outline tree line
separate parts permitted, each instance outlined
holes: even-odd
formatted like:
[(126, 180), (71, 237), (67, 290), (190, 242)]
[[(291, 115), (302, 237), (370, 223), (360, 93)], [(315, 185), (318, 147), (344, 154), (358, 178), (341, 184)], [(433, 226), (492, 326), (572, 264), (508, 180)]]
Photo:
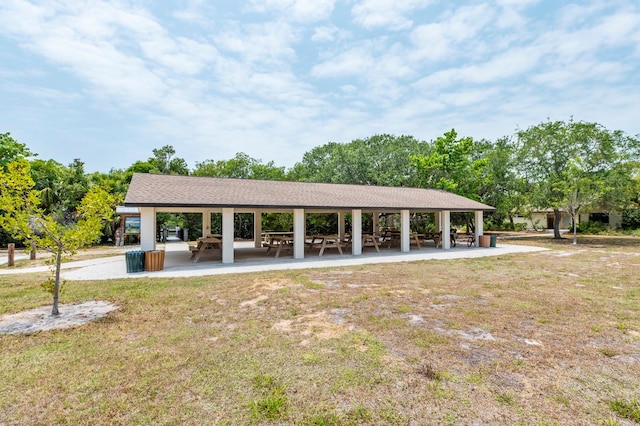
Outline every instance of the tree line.
[[(83, 198), (92, 188), (97, 187), (110, 194), (114, 206), (122, 202), (133, 173), (154, 173), (218, 177), (434, 188), (452, 192), (496, 207), (496, 212), (485, 216), (487, 228), (514, 228), (514, 216), (529, 214), (533, 211), (554, 211), (554, 231), (559, 239), (561, 211), (567, 212), (574, 220), (582, 213), (635, 211), (640, 204), (640, 140), (619, 130), (611, 131), (599, 124), (571, 120), (565, 121), (546, 121), (493, 141), (463, 136), (452, 130), (431, 141), (421, 141), (411, 136), (382, 134), (345, 143), (330, 142), (310, 150), (290, 169), (257, 159), (240, 152), (230, 159), (212, 159), (199, 162), (191, 170), (185, 160), (176, 155), (175, 147), (169, 145), (153, 150), (149, 159), (136, 161), (126, 169), (112, 169), (108, 172), (85, 173), (83, 161), (76, 159), (66, 166), (52, 159), (42, 160), (25, 145), (13, 139), (9, 133), (0, 134), (0, 166), (5, 180), (8, 164), (27, 159), (42, 212), (63, 223), (73, 218)], [(103, 240), (111, 238), (119, 223), (112, 221), (104, 224), (101, 234)], [(628, 227), (640, 227), (640, 216), (630, 213), (632, 220), (624, 222)], [(13, 238), (3, 228), (0, 232), (0, 244), (10, 242)], [(170, 214), (158, 221), (172, 222), (176, 219)], [(182, 221), (188, 223), (198, 220), (185, 215)], [(470, 218), (456, 217), (453, 221), (464, 222)], [(239, 217), (237, 227), (247, 227)]]

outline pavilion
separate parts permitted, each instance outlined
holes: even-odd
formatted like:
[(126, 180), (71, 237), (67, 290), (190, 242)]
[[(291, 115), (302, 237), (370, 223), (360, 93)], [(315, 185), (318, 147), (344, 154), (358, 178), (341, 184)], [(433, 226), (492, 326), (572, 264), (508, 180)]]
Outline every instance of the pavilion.
[[(310, 213), (337, 213), (339, 217), (338, 223), (340, 236), (344, 233), (344, 213), (352, 214), (352, 255), (362, 255), (362, 214), (372, 214), (375, 227), (379, 214), (399, 213), (400, 217), (400, 252), (410, 252), (410, 213), (435, 213), (436, 229), (446, 236), (450, 233), (450, 213), (455, 212), (475, 212), (475, 224), (476, 246), (483, 231), (483, 212), (495, 211), (494, 207), (442, 190), (402, 187), (388, 187), (357, 185), (203, 177), (136, 173), (132, 179), (125, 200), (125, 206), (139, 208), (141, 218), (140, 231), (141, 251), (155, 250), (156, 240), (156, 213), (162, 212), (183, 213), (201, 213), (203, 217), (202, 235), (211, 234), (211, 213), (222, 213), (222, 263), (234, 263), (234, 213), (253, 213), (256, 219), (266, 212), (280, 213), (287, 212), (293, 214), (293, 259), (305, 258), (305, 214)], [(261, 246), (262, 220), (254, 220), (254, 233), (255, 247)], [(441, 247), (445, 250), (450, 249), (450, 238), (443, 238)]]

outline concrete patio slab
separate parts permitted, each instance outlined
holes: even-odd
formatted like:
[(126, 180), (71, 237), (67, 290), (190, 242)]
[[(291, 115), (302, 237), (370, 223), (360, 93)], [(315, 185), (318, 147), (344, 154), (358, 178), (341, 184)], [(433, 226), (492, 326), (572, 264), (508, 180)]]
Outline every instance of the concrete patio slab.
[[(265, 249), (252, 248), (252, 243), (235, 243), (235, 264), (221, 264), (219, 253), (203, 256), (198, 263), (192, 263), (186, 242), (178, 241), (170, 241), (165, 244), (165, 262), (163, 271), (126, 273), (125, 254), (63, 264), (62, 278), (66, 280), (92, 280), (125, 279), (147, 277), (167, 278), (172, 277), (190, 277), (240, 273), (250, 273), (262, 271), (288, 270), (353, 266), (357, 265), (438, 260), (474, 258), (541, 251), (546, 249), (538, 247), (515, 245), (499, 244), (494, 248), (459, 247), (448, 250), (437, 249), (432, 246), (420, 249), (413, 247), (409, 253), (401, 253), (397, 248), (385, 249), (378, 253), (372, 250), (366, 251), (358, 257), (348, 254), (341, 255), (331, 252), (319, 257), (316, 252), (307, 254), (304, 259), (293, 259), (291, 255), (278, 258), (265, 254)], [(30, 268), (0, 270), (0, 274), (9, 274), (43, 272), (49, 270), (48, 265)], [(132, 251), (140, 247), (130, 247)]]

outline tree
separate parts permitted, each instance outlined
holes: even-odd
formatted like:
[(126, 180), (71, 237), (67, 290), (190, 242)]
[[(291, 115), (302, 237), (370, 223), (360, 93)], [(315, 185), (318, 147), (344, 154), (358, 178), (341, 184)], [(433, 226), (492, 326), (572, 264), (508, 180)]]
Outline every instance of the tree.
[(428, 155), (422, 155), (412, 156), (411, 160), (418, 173), (420, 183), (422, 187), (441, 189), (478, 201), (480, 197), (480, 190), (486, 183), (486, 172), (487, 160), (476, 155), (480, 146), (470, 137), (458, 138), (456, 130), (452, 130), (434, 140), (434, 151)]
[[(8, 133), (0, 133), (0, 171), (4, 170), (11, 162), (26, 158), (34, 155), (25, 145), (18, 142)], [(16, 242), (4, 229), (0, 228), (0, 243), (5, 244), (11, 242)], [(4, 206), (0, 205), (0, 213), (1, 215)]]
[(153, 172), (163, 174), (189, 175), (189, 170), (186, 161), (180, 157), (172, 158), (175, 154), (175, 150), (171, 145), (166, 145), (161, 148), (152, 150), (154, 156), (147, 161), (154, 166)]
[[(578, 211), (597, 206), (604, 208), (618, 207), (625, 203), (626, 195), (614, 186), (606, 185), (613, 179), (620, 181), (620, 172), (628, 169), (627, 165), (637, 161), (639, 153), (640, 142), (620, 131), (609, 131), (597, 123), (575, 122), (571, 119), (568, 123), (561, 121), (545, 122), (517, 133), (518, 144), (517, 151), (519, 175), (527, 181), (527, 202), (534, 208), (554, 210), (554, 238), (561, 238), (559, 227), (562, 208), (568, 211), (579, 206)], [(629, 181), (632, 176), (625, 176)]]
[(565, 195), (562, 204), (571, 217), (573, 225), (573, 245), (577, 244), (577, 225), (580, 213), (594, 206), (602, 197), (609, 190), (606, 186), (606, 180), (602, 175), (590, 172), (584, 166), (580, 158), (570, 160), (567, 169), (562, 172), (563, 179), (557, 181), (558, 190)]
[(502, 226), (507, 219), (514, 230), (514, 214), (522, 210), (524, 203), (523, 195), (525, 191), (524, 182), (515, 171), (515, 146), (510, 137), (501, 137), (494, 142), (486, 141), (479, 141), (477, 156), (486, 159), (486, 174), (483, 187), (479, 191), (480, 201), (496, 208), (495, 212), (488, 215), (485, 219), (498, 226)]
[(273, 180), (285, 180), (285, 175), (284, 167), (278, 167), (272, 162), (264, 163), (259, 159), (255, 159), (244, 153), (238, 152), (233, 159), (225, 160), (206, 160), (202, 162), (196, 162), (196, 166), (192, 175), (199, 176), (220, 177), (250, 179)]
[(427, 155), (431, 149), (430, 144), (417, 140), (411, 136), (397, 136), (386, 134), (382, 134), (363, 139), (358, 139), (346, 144), (331, 142), (315, 148), (304, 154), (303, 160), (295, 165), (290, 172), (290, 179), (298, 181), (386, 186), (416, 186), (418, 179), (415, 167), (411, 164), (411, 157), (417, 155)]
[[(433, 150), (427, 155), (415, 155), (411, 157), (411, 162), (417, 171), (419, 187), (442, 189), (480, 202), (482, 189), (487, 187), (488, 183), (487, 170), (488, 161), (482, 154), (483, 144), (475, 142), (471, 137), (458, 138), (457, 132), (453, 129), (434, 141)], [(457, 222), (466, 223), (468, 231), (475, 229), (472, 217), (468, 214), (463, 214), (451, 219)]]
[(0, 133), (0, 168), (5, 168), (10, 163), (17, 160), (33, 156), (34, 155), (26, 146), (26, 145), (18, 142), (8, 133)]
[(78, 206), (72, 219), (69, 215), (53, 216), (45, 213), (40, 206), (39, 193), (34, 188), (34, 182), (31, 176), (29, 163), (25, 159), (8, 164), (6, 170), (0, 173), (0, 202), (6, 209), (0, 217), (0, 224), (17, 238), (29, 241), (35, 246), (53, 253), (52, 263), (56, 266), (52, 271), (54, 276), (42, 285), (53, 294), (52, 316), (59, 315), (58, 304), (60, 289), (60, 272), (62, 260), (66, 257), (74, 254), (80, 248), (96, 241), (100, 236), (103, 222), (111, 219), (115, 205), (115, 199), (101, 188), (93, 187), (88, 191)]

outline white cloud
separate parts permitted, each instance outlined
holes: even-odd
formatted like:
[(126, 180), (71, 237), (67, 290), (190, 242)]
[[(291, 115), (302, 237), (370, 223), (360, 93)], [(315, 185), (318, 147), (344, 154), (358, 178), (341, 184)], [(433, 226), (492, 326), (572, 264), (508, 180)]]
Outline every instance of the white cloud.
[(365, 28), (369, 28), (384, 27), (396, 30), (410, 28), (413, 24), (413, 20), (407, 16), (418, 10), (425, 8), (434, 1), (430, 0), (361, 0), (353, 6), (351, 12), (355, 22)]
[(42, 102), (51, 103), (52, 101), (56, 103), (62, 102), (63, 103), (69, 103), (81, 101), (84, 97), (79, 94), (66, 92), (45, 87), (21, 84), (9, 84), (11, 85), (6, 85), (5, 90), (18, 94), (22, 96), (27, 96), (38, 100)]
[(410, 33), (410, 38), (415, 49), (412, 53), (414, 60), (421, 60), (436, 61), (449, 58), (472, 54), (474, 49), (472, 46), (476, 44), (475, 40), (479, 33), (495, 19), (495, 12), (485, 5), (476, 5), (478, 6), (463, 7), (450, 12), (446, 18), (436, 23), (425, 24), (417, 27)]
[(215, 37), (216, 44), (222, 49), (240, 55), (245, 62), (272, 66), (278, 64), (283, 64), (294, 59), (296, 55), (291, 45), (298, 37), (293, 29), (289, 24), (282, 22), (269, 22), (261, 24), (252, 24), (240, 27), (233, 27), (229, 26)]
[(314, 66), (310, 74), (315, 77), (322, 78), (343, 77), (363, 75), (368, 70), (375, 66), (375, 61), (372, 55), (372, 47), (370, 43), (365, 44), (353, 47), (348, 50), (340, 52), (335, 56), (325, 61)]
[(327, 43), (340, 41), (349, 37), (349, 32), (338, 27), (334, 25), (327, 25), (323, 26), (315, 27), (311, 40), (315, 42), (322, 43)]
[[(189, 162), (229, 158), (239, 151), (290, 167), (305, 151), (328, 141), (347, 141), (380, 133), (410, 134), (429, 140), (452, 128), (476, 138), (501, 136), (546, 119), (567, 119), (570, 115), (638, 133), (638, 56), (640, 52), (640, 7), (631, 0), (617, 0), (612, 3), (590, 0), (566, 6), (534, 0), (513, 0), (438, 2), (431, 0), (349, 0), (339, 1), (252, 0), (241, 4), (195, 0), (182, 0), (179, 6), (135, 0), (85, 0), (81, 2), (4, 0), (0, 9), (0, 76), (0, 95), (11, 100), (12, 109), (0, 112), (0, 128), (20, 135), (42, 126), (44, 143), (34, 151), (68, 156), (55, 158), (66, 163), (79, 155), (90, 164), (126, 167), (133, 161), (149, 156), (152, 148), (172, 143)], [(126, 147), (136, 157), (106, 159), (87, 148), (87, 139), (96, 146), (116, 144), (115, 153)], [(43, 150), (50, 142), (66, 149)]]
[(514, 48), (496, 56), (482, 63), (475, 65), (471, 65), (455, 68), (450, 68), (436, 72), (418, 81), (416, 87), (426, 90), (428, 89), (432, 90), (440, 88), (446, 88), (453, 85), (470, 83), (475, 84), (504, 84), (504, 79), (517, 78), (532, 70), (538, 65), (543, 53), (538, 47), (530, 47)]
[(314, 22), (328, 19), (333, 11), (336, 0), (251, 0), (247, 8), (254, 11), (265, 13), (275, 13), (284, 19), (296, 22)]
[(188, 23), (194, 23), (204, 27), (211, 27), (211, 21), (208, 17), (216, 14), (215, 5), (210, 4), (205, 0), (187, 0), (185, 5), (181, 8), (174, 11), (172, 14), (175, 18)]

